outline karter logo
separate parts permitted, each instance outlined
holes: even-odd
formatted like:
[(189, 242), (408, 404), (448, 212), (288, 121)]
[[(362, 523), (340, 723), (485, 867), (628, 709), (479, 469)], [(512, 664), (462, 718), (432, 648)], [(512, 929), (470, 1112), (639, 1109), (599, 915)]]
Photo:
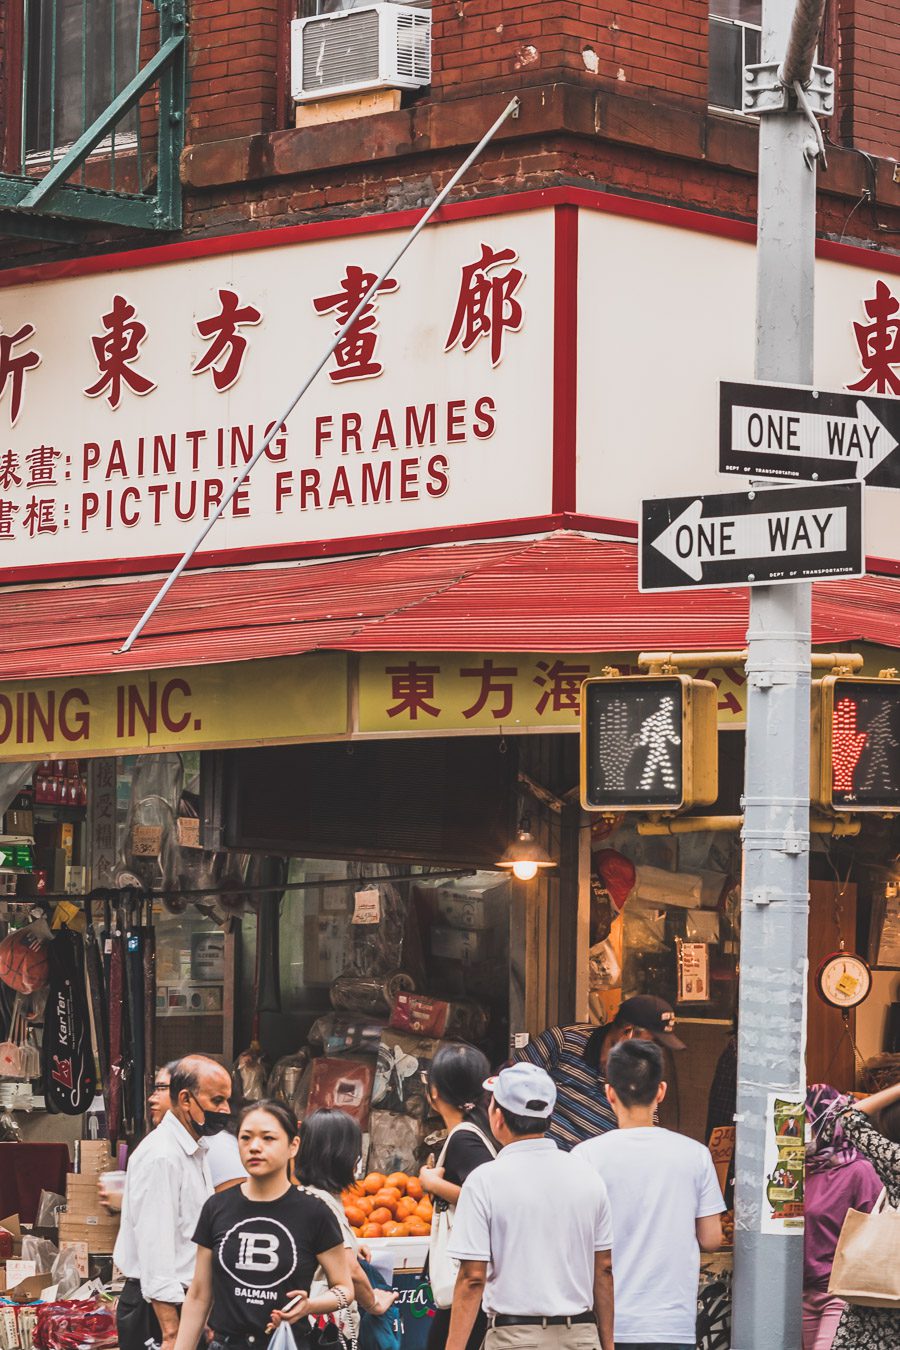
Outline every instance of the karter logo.
[(247, 1292), (271, 1289), (289, 1279), (297, 1268), (298, 1256), (295, 1242), (285, 1225), (270, 1217), (255, 1217), (242, 1220), (229, 1229), (219, 1244), (218, 1259), (221, 1266), (242, 1288), (234, 1291), (241, 1297), (249, 1297)]
[(238, 1270), (267, 1273), (277, 1268), (279, 1244), (277, 1236), (273, 1234), (241, 1233), (239, 1237), (239, 1253), (235, 1264)]

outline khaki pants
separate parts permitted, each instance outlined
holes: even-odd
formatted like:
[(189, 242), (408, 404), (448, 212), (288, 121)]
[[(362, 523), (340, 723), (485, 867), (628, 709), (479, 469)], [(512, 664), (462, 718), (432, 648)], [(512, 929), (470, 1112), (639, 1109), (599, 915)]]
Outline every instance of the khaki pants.
[(599, 1350), (599, 1337), (596, 1325), (592, 1323), (577, 1323), (570, 1326), (561, 1324), (544, 1327), (537, 1325), (503, 1326), (489, 1329), (485, 1341), (485, 1350)]

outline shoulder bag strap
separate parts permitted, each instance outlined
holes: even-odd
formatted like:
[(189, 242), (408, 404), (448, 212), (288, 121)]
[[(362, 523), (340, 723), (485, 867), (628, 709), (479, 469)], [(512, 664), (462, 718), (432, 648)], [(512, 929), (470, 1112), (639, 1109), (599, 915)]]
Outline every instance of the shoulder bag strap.
[[(451, 1135), (457, 1131), (465, 1130), (476, 1133), (481, 1139), (490, 1153), (492, 1158), (496, 1159), (498, 1151), (493, 1143), (480, 1127), (471, 1122), (462, 1122), (451, 1131)], [(448, 1135), (448, 1143), (450, 1136)]]

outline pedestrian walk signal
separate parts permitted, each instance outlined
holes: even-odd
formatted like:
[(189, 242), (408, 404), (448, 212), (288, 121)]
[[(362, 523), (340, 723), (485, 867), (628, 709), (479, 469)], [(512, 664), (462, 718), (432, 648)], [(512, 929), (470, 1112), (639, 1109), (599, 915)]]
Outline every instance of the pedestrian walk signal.
[(813, 683), (811, 748), (812, 752), (811, 798), (814, 805), (834, 811), (900, 813), (900, 679), (829, 676)]
[(676, 675), (607, 676), (586, 680), (582, 693), (581, 760), (581, 796), (584, 809), (603, 811), (681, 811), (712, 804), (718, 796), (717, 725), (717, 689), (713, 683)]

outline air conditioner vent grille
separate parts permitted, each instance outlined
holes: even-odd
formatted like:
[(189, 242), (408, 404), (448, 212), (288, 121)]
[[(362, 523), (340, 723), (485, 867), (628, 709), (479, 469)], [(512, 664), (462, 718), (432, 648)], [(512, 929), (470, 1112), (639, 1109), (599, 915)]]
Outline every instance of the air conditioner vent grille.
[(379, 21), (377, 12), (371, 9), (342, 13), (339, 22), (325, 18), (317, 24), (308, 24), (304, 30), (302, 78), (304, 90), (329, 90), (337, 86), (377, 80), (379, 72)]
[(298, 101), (381, 88), (414, 89), (429, 84), (431, 76), (431, 16), (429, 11), (395, 3), (377, 3), (329, 15), (295, 21), (292, 25), (292, 96)]

